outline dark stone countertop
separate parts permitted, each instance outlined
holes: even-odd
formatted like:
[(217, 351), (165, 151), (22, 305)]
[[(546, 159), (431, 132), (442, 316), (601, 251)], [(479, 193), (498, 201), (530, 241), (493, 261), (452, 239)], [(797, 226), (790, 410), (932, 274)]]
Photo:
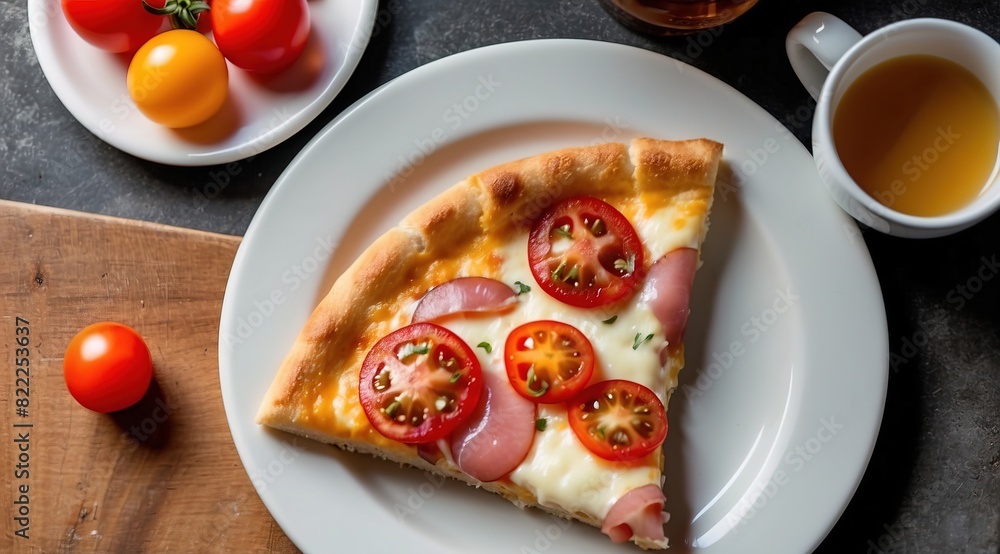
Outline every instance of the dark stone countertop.
[[(0, 81), (0, 198), (158, 222), (230, 234), (243, 234), (266, 192), (303, 145), (352, 102), (382, 84), (414, 68), (450, 54), (493, 43), (548, 37), (587, 38), (629, 44), (684, 59), (735, 87), (787, 125), (804, 144), (810, 145), (809, 117), (798, 108), (812, 104), (785, 60), (784, 35), (804, 14), (818, 10), (833, 12), (864, 33), (899, 19), (928, 16), (959, 20), (1000, 39), (1000, 3), (975, 0), (932, 2), (925, 0), (830, 0), (806, 2), (764, 0), (702, 50), (692, 49), (686, 37), (654, 40), (629, 31), (612, 20), (594, 0), (496, 0), (492, 2), (406, 0), (374, 38), (345, 90), (317, 119), (292, 138), (251, 160), (217, 199), (198, 208), (196, 193), (219, 167), (177, 168), (147, 162), (115, 150), (84, 129), (59, 102), (39, 69), (30, 41), (25, 0), (0, 1), (0, 38), (2, 57)], [(855, 497), (817, 552), (911, 553), (1000, 552), (1000, 280), (996, 280), (1000, 214), (967, 231), (946, 238), (917, 241), (864, 232), (885, 296), (892, 359), (885, 416), (873, 457)]]

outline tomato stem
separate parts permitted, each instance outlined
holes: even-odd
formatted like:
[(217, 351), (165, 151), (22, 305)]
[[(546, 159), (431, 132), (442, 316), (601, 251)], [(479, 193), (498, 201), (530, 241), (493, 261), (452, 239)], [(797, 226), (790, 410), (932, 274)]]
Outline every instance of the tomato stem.
[(198, 19), (201, 13), (210, 10), (209, 4), (202, 0), (166, 0), (162, 8), (158, 8), (149, 4), (146, 0), (142, 0), (142, 4), (145, 10), (152, 14), (162, 16), (169, 16), (173, 29), (183, 29), (196, 30)]

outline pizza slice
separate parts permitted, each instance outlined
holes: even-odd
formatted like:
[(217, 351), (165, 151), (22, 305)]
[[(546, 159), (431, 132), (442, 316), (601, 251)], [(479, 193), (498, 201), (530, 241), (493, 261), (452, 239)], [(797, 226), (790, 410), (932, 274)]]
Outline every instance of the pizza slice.
[(673, 142), (641, 138), (628, 144), (614, 143), (556, 151), (497, 166), (470, 177), (430, 200), (376, 240), (337, 280), (306, 323), (268, 391), (257, 416), (258, 423), (359, 452), (367, 453), (459, 479), (502, 495), (520, 507), (531, 506), (596, 526), (618, 543), (631, 540), (645, 549), (665, 548), (662, 482), (662, 443), (668, 430), (665, 408), (684, 362), (682, 339), (687, 320), (691, 286), (706, 232), (722, 145), (706, 139)]

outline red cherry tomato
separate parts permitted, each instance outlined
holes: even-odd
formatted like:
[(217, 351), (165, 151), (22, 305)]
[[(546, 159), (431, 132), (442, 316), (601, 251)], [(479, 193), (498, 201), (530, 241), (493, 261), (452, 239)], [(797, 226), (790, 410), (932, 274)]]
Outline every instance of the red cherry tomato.
[(76, 33), (93, 46), (112, 53), (122, 53), (133, 52), (159, 31), (164, 24), (164, 18), (147, 12), (142, 5), (141, 0), (62, 0), (62, 8), (67, 20)]
[(145, 395), (152, 378), (152, 363), (149, 349), (139, 334), (128, 326), (112, 322), (99, 322), (86, 327), (75, 336), (68, 345), (64, 359), (64, 375), (69, 392), (81, 405), (96, 412), (107, 413), (122, 410), (136, 403)]
[(519, 394), (537, 403), (556, 403), (566, 401), (585, 387), (593, 373), (595, 358), (593, 347), (584, 334), (573, 326), (555, 321), (533, 321), (515, 328), (509, 335), (505, 344), (504, 359), (509, 380)]
[(309, 6), (306, 0), (214, 0), (209, 12), (215, 41), (225, 57), (236, 66), (251, 72), (268, 73), (277, 72), (290, 66), (302, 53), (308, 40), (310, 32)]
[(431, 323), (416, 323), (393, 332), (379, 340), (368, 353), (360, 371), (359, 395), (362, 406), (372, 426), (385, 437), (409, 444), (433, 442), (446, 436), (475, 411), (483, 389), (482, 371), (475, 354), (463, 340), (449, 330)]
[(575, 434), (590, 451), (604, 459), (626, 461), (639, 459), (659, 448), (666, 436), (668, 424), (665, 410), (662, 403), (653, 391), (637, 383), (624, 380), (608, 380), (591, 385), (567, 403), (569, 422)]
[(611, 205), (598, 199), (589, 197), (575, 197), (560, 202), (545, 212), (533, 223), (528, 242), (528, 258), (533, 276), (541, 288), (551, 296), (569, 305), (587, 308), (606, 305), (630, 296), (642, 282), (645, 275), (644, 254), (641, 242), (627, 218)]

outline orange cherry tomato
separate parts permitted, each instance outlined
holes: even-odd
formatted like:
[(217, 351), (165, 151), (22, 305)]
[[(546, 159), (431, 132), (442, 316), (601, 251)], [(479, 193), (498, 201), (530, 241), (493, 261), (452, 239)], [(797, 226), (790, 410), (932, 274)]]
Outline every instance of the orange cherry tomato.
[(137, 51), (129, 66), (127, 74), (127, 87), (131, 97), (141, 112), (153, 121), (171, 128), (189, 127), (204, 122), (217, 113), (224, 103), (228, 94), (228, 71), (224, 57), (211, 40), (195, 31), (179, 29), (165, 32), (152, 38)]
[(144, 396), (149, 387), (152, 377), (152, 363), (149, 349), (141, 337), (134, 329), (122, 324), (111, 322), (99, 322), (86, 327), (71, 340), (64, 356), (64, 375), (69, 392), (83, 406), (96, 412), (105, 413), (119, 411), (135, 404)]
[(582, 332), (570, 325), (556, 321), (532, 321), (514, 329), (506, 339), (504, 356), (506, 371), (510, 382), (519, 394), (537, 403), (557, 403), (567, 400), (584, 388), (592, 376), (595, 363), (595, 353), (590, 342)]

